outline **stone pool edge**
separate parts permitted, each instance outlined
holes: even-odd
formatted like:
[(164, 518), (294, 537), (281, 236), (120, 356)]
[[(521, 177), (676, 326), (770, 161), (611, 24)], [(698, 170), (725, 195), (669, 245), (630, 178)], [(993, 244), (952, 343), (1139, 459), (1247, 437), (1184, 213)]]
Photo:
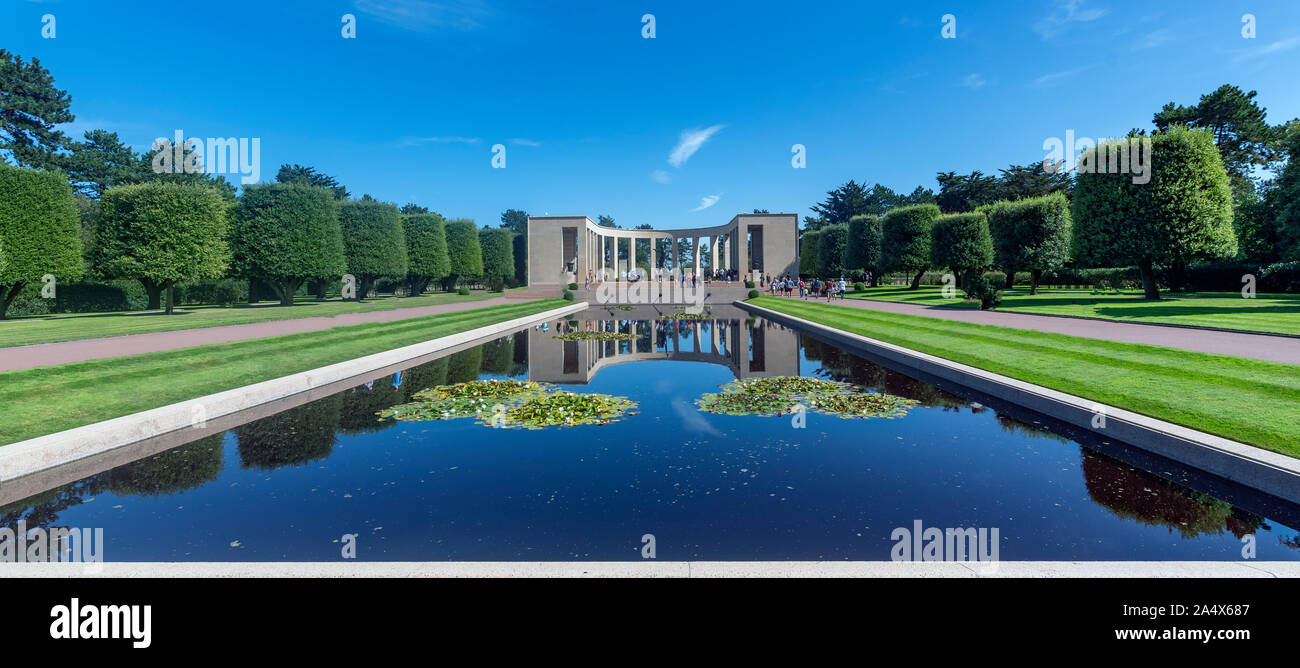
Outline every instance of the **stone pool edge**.
[(504, 334), (532, 324), (582, 311), (588, 308), (586, 301), (573, 304), (302, 372), (54, 433), (0, 446), (0, 482), (7, 482), (111, 451), (143, 440), (194, 428), (216, 419), (409, 360), (455, 347), (461, 344), (497, 334)]
[(0, 578), (503, 578), (1293, 578), (1300, 577), (1300, 562), (1275, 562), (1029, 561), (977, 562), (807, 561), (689, 561), (571, 562), (118, 562), (98, 564), (64, 563), (21, 563), (0, 565)]
[[(819, 335), (853, 352), (862, 352), (996, 397), (1095, 433), (1162, 456), (1293, 503), (1300, 503), (1300, 460), (1267, 450), (1087, 399), (853, 333), (754, 304), (738, 301), (734, 305), (749, 312)], [(1092, 426), (1099, 409), (1105, 415), (1104, 428)]]

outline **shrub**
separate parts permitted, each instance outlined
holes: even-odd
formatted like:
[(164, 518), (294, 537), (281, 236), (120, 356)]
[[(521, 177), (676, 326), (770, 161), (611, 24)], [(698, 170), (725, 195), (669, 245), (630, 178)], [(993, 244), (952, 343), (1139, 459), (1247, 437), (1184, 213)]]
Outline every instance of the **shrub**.
[(0, 160), (0, 246), (4, 254), (4, 262), (0, 270), (0, 319), (4, 318), (9, 306), (27, 284), (40, 282), (45, 275), (52, 274), (59, 283), (70, 283), (81, 278), (85, 273), (78, 207), (66, 177), (58, 171), (42, 171), (19, 168)]
[(892, 270), (902, 271), (915, 274), (911, 285), (913, 289), (919, 288), (922, 275), (930, 266), (931, 227), (940, 214), (939, 207), (932, 203), (893, 208), (882, 218), (882, 262)]
[(168, 293), (166, 312), (172, 314), (174, 302), (173, 286), (180, 281), (218, 278), (224, 274), (231, 259), (227, 242), (229, 205), (217, 189), (196, 183), (164, 182), (148, 182), (111, 188), (104, 193), (101, 200), (102, 213), (98, 225), (95, 246), (97, 271), (108, 277), (140, 280), (149, 296), (149, 309), (159, 308), (160, 293)]
[(871, 215), (859, 215), (851, 217), (848, 224), (848, 235), (843, 262), (844, 267), (852, 272), (865, 272), (869, 274), (873, 286), (878, 285), (878, 276), (881, 272), (881, 256), (882, 230), (880, 217)]
[(359, 301), (369, 294), (378, 279), (384, 277), (401, 278), (408, 274), (408, 254), (403, 226), (399, 210), (394, 204), (375, 201), (363, 201), (347, 200), (342, 203), (339, 213), (339, 220), (347, 269), (356, 279), (356, 299)]
[(194, 304), (209, 304), (227, 306), (246, 300), (247, 296), (247, 281), (236, 279), (218, 279), (184, 283), (178, 283), (174, 288), (175, 296), (177, 303)]
[(1242, 278), (1248, 274), (1255, 275), (1258, 279), (1262, 271), (1257, 265), (1237, 262), (1214, 262), (1198, 264), (1188, 267), (1185, 274), (1186, 284), (1189, 289), (1196, 291), (1239, 291), (1243, 285)]
[(978, 301), (982, 310), (991, 310), (1001, 303), (1002, 295), (1002, 290), (994, 279), (981, 273), (971, 272), (963, 280), (965, 293), (968, 298)]
[(1031, 294), (1035, 294), (1043, 272), (1061, 268), (1069, 259), (1072, 230), (1069, 202), (1063, 194), (1058, 192), (1046, 196), (1014, 201), (1000, 201), (988, 209), (989, 226), (993, 241), (995, 263), (1014, 281), (1015, 271), (1026, 270), (1030, 272)]
[(490, 292), (503, 292), (505, 288), (505, 281), (503, 278), (495, 277), (491, 277), (487, 279), (487, 290)]
[(575, 282), (573, 282), (568, 284), (567, 289), (572, 290), (577, 290), (579, 285)]
[(1111, 153), (1112, 142), (1083, 152), (1071, 201), (1072, 233), (1072, 252), (1079, 262), (1095, 266), (1137, 264), (1147, 299), (1158, 299), (1159, 289), (1154, 272), (1155, 265), (1184, 266), (1194, 260), (1231, 257), (1236, 254), (1236, 239), (1232, 224), (1232, 198), (1228, 174), (1210, 131), (1177, 126), (1151, 136), (1150, 182), (1134, 183), (1133, 173), (1112, 173), (1088, 167), (1098, 164), (1097, 155)]
[(575, 297), (574, 298), (574, 293), (566, 289), (562, 293), (562, 299), (569, 301), (574, 301)]
[(1300, 292), (1300, 261), (1293, 261), (1289, 262), (1276, 263), (1263, 268), (1260, 273), (1259, 282), (1259, 289), (1264, 291), (1283, 292)]
[(815, 230), (804, 230), (800, 237), (800, 246), (798, 266), (798, 274), (809, 276), (815, 274), (817, 270), (817, 261), (819, 246), (818, 240), (819, 232)]
[(447, 248), (445, 230), (445, 221), (437, 213), (406, 215), (402, 217), (407, 250), (408, 295), (415, 296), (424, 292), (432, 281), (446, 277), (450, 274), (450, 260)]
[(761, 296), (761, 293), (755, 289), (751, 289), (748, 293), (748, 298), (755, 298)]
[(846, 268), (843, 261), (848, 242), (849, 230), (846, 224), (826, 226), (820, 229), (818, 236), (818, 247), (816, 265), (816, 272), (819, 276), (828, 277), (837, 277), (845, 273)]
[(515, 275), (515, 266), (513, 246), (514, 233), (504, 228), (486, 228), (478, 232), (482, 257), (482, 267), (481, 275), (488, 277), (503, 278)]
[(864, 282), (860, 281), (856, 281), (853, 285), (854, 291), (860, 292), (866, 289)]
[(960, 279), (970, 272), (981, 272), (992, 263), (993, 255), (992, 244), (986, 217), (983, 213), (944, 214), (935, 220), (932, 230), (931, 261), (934, 266), (947, 267)]
[(744, 286), (747, 288), (754, 288), (755, 284), (753, 280), (747, 279), (744, 282)]
[(469, 288), (463, 287), (459, 287), (461, 288), (456, 288), (456, 294), (457, 294), (463, 297), (469, 294)]
[(338, 204), (332, 191), (325, 188), (294, 184), (259, 184), (245, 186), (232, 224), (231, 237), (234, 270), (237, 275), (259, 279), (278, 293), (282, 304), (290, 306), (301, 284), (308, 279), (341, 276), (346, 270)]
[(483, 275), (483, 261), (480, 242), (474, 222), (469, 220), (457, 219), (448, 222), (445, 227), (447, 244), (450, 263), (450, 276), (455, 277), (478, 276)]

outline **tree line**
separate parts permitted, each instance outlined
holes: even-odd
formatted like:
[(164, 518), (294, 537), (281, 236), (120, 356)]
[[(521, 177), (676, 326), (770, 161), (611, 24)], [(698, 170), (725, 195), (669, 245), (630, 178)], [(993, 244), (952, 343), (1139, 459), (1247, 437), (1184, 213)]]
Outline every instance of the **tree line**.
[(1000, 170), (1000, 175), (938, 173), (939, 193), (920, 187), (904, 196), (882, 185), (861, 185), (852, 180), (827, 193), (827, 199), (814, 205), (801, 230), (800, 273), (828, 276), (859, 274), (876, 285), (884, 273), (904, 272), (912, 276), (911, 287), (918, 288), (925, 271), (950, 269), (960, 283), (989, 269), (1001, 269), (1009, 286), (1018, 272), (1029, 272), (1031, 293), (1044, 273), (1067, 267), (1136, 267), (1146, 298), (1159, 298), (1158, 274), (1175, 288), (1191, 264), (1232, 261), (1248, 267), (1281, 267), (1300, 276), (1300, 159), (1300, 119), (1270, 127), (1251, 93), (1226, 84), (1189, 107), (1170, 103), (1153, 116), (1154, 131), (1134, 129), (1123, 138), (1104, 141), (1080, 152), (1078, 165), (1104, 165), (1107, 157), (1139, 141), (1151, 141), (1152, 169), (1149, 183), (1135, 183), (1132, 174), (1083, 169), (1070, 172), (1048, 162)]

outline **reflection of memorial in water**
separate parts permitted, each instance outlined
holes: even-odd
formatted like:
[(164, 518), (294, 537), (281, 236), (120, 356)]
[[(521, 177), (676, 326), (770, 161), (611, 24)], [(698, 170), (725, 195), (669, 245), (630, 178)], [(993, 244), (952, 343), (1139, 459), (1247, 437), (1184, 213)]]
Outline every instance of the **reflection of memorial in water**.
[[(547, 322), (545, 332), (537, 327), (529, 338), (529, 380), (561, 384), (587, 384), (603, 367), (630, 362), (658, 360), (701, 362), (726, 366), (738, 378), (799, 375), (799, 339), (793, 331), (761, 319), (754, 319), (738, 309), (728, 306), (715, 306), (705, 313), (707, 319), (699, 320), (662, 318), (675, 312), (670, 308), (643, 306), (630, 310), (591, 309), (562, 320)], [(631, 340), (559, 340), (556, 335), (577, 331), (608, 332), (634, 335)]]

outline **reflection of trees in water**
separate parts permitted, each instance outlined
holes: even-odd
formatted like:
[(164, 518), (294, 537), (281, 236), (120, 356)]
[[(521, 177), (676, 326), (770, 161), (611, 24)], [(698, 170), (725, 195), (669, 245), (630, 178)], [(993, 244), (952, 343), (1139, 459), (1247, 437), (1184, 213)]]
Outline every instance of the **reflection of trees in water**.
[(1036, 427), (1004, 414), (999, 413), (994, 416), (1002, 432), (1033, 437), (1047, 437), (1062, 443), (1071, 443), (1072, 439), (1041, 428)]
[(449, 363), (446, 384), (452, 384), (477, 380), (482, 367), (483, 353), (483, 346), (477, 346), (452, 354), (449, 358)]
[(338, 393), (235, 428), (242, 467), (269, 470), (291, 465), (298, 465), (328, 456), (332, 451), (340, 421), (342, 398)]
[(487, 374), (505, 376), (510, 376), (514, 366), (514, 354), (515, 342), (510, 336), (482, 344), (482, 354), (481, 371)]
[(876, 391), (912, 399), (927, 407), (959, 408), (968, 406), (968, 402), (956, 396), (943, 391), (933, 385), (896, 372), (811, 337), (801, 336), (805, 358), (821, 362), (818, 375), (834, 380), (851, 383)]
[(517, 369), (521, 374), (527, 372), (528, 362), (529, 340), (530, 330), (523, 330), (513, 334), (515, 341), (514, 356), (514, 360)]
[(409, 394), (434, 386), (447, 384), (449, 357), (442, 357), (410, 369), (404, 372), (404, 384)]
[(408, 384), (410, 380), (404, 372), (402, 385), (394, 388), (392, 375), (377, 379), (370, 388), (363, 385), (352, 388), (341, 393), (340, 413), (338, 421), (339, 433), (353, 435), (380, 431), (394, 426), (395, 422), (391, 421), (380, 422), (377, 413), (382, 410), (405, 402)]
[(196, 441), (33, 496), (23, 500), (0, 507), (0, 527), (16, 529), (19, 521), (24, 521), (28, 529), (56, 526), (60, 513), (102, 493), (143, 496), (155, 496), (180, 493), (197, 488), (218, 478), (223, 462), (223, 434), (216, 434)]
[(223, 464), (223, 434), (215, 434), (184, 445), (116, 468), (99, 475), (106, 490), (115, 494), (126, 494), (144, 496), (170, 495), (197, 488), (217, 479)]
[(1202, 535), (1217, 535), (1226, 530), (1239, 539), (1267, 528), (1264, 518), (1234, 507), (1226, 502), (1175, 483), (1164, 480), (1096, 453), (1081, 448), (1084, 481), (1090, 498), (1121, 518), (1134, 520), (1146, 525), (1167, 527), (1171, 532), (1176, 530), (1185, 540)]

